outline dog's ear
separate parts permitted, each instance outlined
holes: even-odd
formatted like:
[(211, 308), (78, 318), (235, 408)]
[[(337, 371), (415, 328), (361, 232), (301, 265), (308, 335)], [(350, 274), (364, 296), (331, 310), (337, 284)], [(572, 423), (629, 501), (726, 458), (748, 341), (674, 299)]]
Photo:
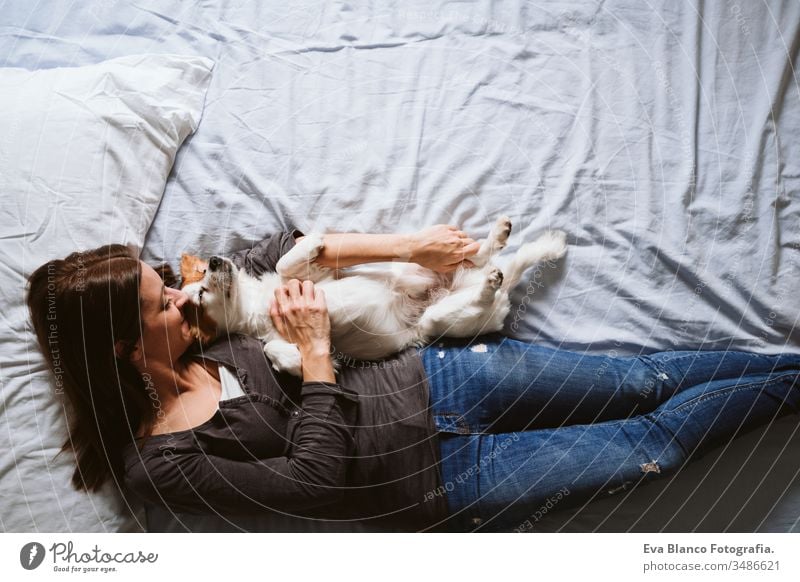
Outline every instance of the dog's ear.
[(158, 274), (161, 278), (167, 287), (175, 287), (178, 281), (176, 276), (175, 276), (171, 266), (167, 263), (163, 263), (153, 267)]
[(184, 253), (181, 256), (181, 264), (180, 269), (182, 281), (180, 286), (182, 288), (189, 284), (202, 280), (208, 266), (207, 262), (198, 257)]

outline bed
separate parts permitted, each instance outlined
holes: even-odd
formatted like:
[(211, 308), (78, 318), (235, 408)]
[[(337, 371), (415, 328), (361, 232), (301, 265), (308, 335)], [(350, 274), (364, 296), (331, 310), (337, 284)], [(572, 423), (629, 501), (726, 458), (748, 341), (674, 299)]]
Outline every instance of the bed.
[[(203, 87), (202, 122), (196, 114), (165, 167), (164, 186), (139, 218), (144, 261), (178, 263), (181, 252), (225, 253), (249, 246), (271, 232), (296, 227), (303, 231), (408, 232), (436, 223), (456, 224), (478, 239), (503, 212), (515, 223), (509, 250), (547, 228), (567, 231), (569, 254), (557, 267), (540, 269), (514, 291), (505, 333), (516, 338), (588, 353), (632, 354), (686, 348), (800, 352), (800, 148), (800, 89), (796, 72), (800, 47), (800, 5), (796, 1), (643, 3), (632, 0), (572, 2), (258, 2), (211, 0), (206, 3), (90, 0), (79, 3), (5, 3), (0, 21), (0, 55), (3, 67), (36, 70), (92, 65), (124, 56), (169, 54), (203, 59), (210, 74)], [(789, 414), (720, 448), (668, 479), (569, 509), (548, 508), (531, 523), (530, 531), (800, 531), (800, 414)], [(62, 412), (45, 381), (28, 381), (37, 354), (0, 343), (1, 421), (11, 445), (0, 454), (0, 527), (5, 531), (300, 531), (326, 527), (265, 516), (236, 523), (164, 514), (156, 508), (124, 506), (114, 488), (89, 496), (70, 489), (71, 459), (54, 456), (67, 433)], [(22, 290), (16, 286), (6, 300), (21, 302)]]

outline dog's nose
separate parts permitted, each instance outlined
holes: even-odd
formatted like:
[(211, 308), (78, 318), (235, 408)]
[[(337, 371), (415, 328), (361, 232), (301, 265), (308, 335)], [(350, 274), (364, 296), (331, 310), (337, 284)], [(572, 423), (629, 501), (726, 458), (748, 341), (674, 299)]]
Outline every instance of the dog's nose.
[(216, 271), (221, 265), (222, 264), (222, 260), (217, 256), (212, 256), (209, 260), (209, 267), (212, 271)]

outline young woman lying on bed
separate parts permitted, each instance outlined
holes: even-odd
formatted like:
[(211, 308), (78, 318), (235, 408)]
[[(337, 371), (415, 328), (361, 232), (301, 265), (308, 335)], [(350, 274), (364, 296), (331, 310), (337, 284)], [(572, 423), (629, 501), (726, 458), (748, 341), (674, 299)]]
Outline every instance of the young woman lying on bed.
[[(95, 492), (111, 477), (142, 499), (177, 512), (231, 515), (277, 512), (317, 519), (360, 520), (378, 530), (469, 530), (524, 529), (529, 515), (549, 501), (564, 507), (674, 473), (691, 458), (800, 405), (800, 355), (684, 351), (628, 357), (593, 356), (542, 347), (493, 334), (466, 340), (445, 340), (423, 348), (410, 348), (378, 366), (344, 368), (336, 379), (330, 360), (330, 327), (323, 294), (315, 294), (313, 283), (292, 280), (282, 287), (274, 320), (283, 336), (301, 349), (303, 378), (273, 372), (256, 339), (244, 336), (222, 337), (201, 351), (195, 348), (181, 311), (187, 296), (163, 284), (156, 271), (120, 245), (110, 245), (44, 264), (30, 277), (29, 308), (42, 351), (59, 378), (73, 417), (64, 450), (75, 450), (74, 487)], [(437, 226), (412, 239), (398, 235), (339, 235), (334, 249), (316, 259), (347, 264), (402, 258), (445, 272), (478, 250), (474, 241), (453, 227)], [(296, 230), (275, 234), (229, 258), (256, 274), (272, 269), (303, 233)]]

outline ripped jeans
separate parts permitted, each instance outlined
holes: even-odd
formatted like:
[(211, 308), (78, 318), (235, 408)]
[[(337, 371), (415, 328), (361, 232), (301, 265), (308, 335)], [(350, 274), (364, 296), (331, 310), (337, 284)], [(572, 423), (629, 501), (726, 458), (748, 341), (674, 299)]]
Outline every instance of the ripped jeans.
[(430, 384), (430, 401), (440, 443), (443, 485), (437, 493), (446, 496), (450, 517), (444, 531), (523, 531), (536, 511), (563, 508), (599, 495), (608, 495), (675, 472), (684, 463), (733, 438), (737, 434), (768, 422), (781, 413), (800, 410), (800, 354), (763, 355), (728, 351), (672, 351), (632, 357), (599, 356), (546, 348), (493, 333), (466, 340), (446, 339), (419, 349)]

